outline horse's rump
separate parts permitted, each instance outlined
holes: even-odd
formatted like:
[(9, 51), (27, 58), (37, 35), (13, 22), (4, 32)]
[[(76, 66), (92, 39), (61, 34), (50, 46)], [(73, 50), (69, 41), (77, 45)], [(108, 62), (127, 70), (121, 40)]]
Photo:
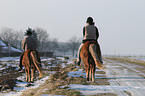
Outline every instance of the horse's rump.
[(87, 81), (93, 81), (94, 83), (95, 79), (95, 74), (96, 64), (97, 66), (97, 67), (101, 69), (102, 68), (102, 64), (101, 64), (99, 59), (100, 51), (99, 53), (100, 49), (98, 48), (100, 48), (98, 43), (94, 41), (86, 41), (83, 46), (80, 53), (80, 56), (84, 63), (86, 74)]
[[(31, 50), (29, 49), (24, 53), (22, 61), (23, 66), (25, 66), (26, 77), (26, 81), (29, 81), (29, 82), (34, 80), (34, 77), (36, 69), (39, 71), (39, 78), (41, 78), (42, 72), (41, 62), (39, 54), (36, 50)], [(27, 77), (29, 77), (29, 80), (28, 79)]]
[[(97, 42), (95, 41), (86, 41), (83, 46), (80, 53), (82, 57), (82, 55), (85, 57), (89, 56), (90, 58), (91, 56), (91, 55), (89, 51), (89, 48), (90, 44), (95, 44), (99, 49), (99, 46)], [(97, 53), (101, 53), (99, 52), (97, 51)]]
[[(35, 59), (35, 62), (39, 63), (39, 64), (41, 68), (41, 62), (39, 54), (37, 50), (32, 50), (28, 49), (24, 54), (23, 57), (22, 62), (24, 66), (33, 67), (35, 67), (33, 62)], [(34, 56), (34, 58), (31, 57)]]
[[(101, 52), (100, 51), (100, 47), (98, 43), (99, 42), (93, 41), (86, 41), (83, 46), (81, 50), (80, 55), (82, 59), (84, 62), (85, 61), (87, 60), (83, 60), (84, 59), (88, 59), (89, 66), (90, 65), (95, 64), (99, 67), (100, 67), (101, 69), (102, 65), (100, 62)], [(98, 55), (96, 56), (94, 58), (94, 55)], [(96, 59), (96, 63), (95, 61)]]

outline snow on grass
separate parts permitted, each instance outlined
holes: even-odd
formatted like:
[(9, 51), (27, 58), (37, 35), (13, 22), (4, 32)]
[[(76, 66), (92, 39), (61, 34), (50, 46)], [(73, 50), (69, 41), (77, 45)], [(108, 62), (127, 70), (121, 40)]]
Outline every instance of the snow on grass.
[(63, 57), (56, 57), (56, 59), (65, 60), (65, 58)]
[(78, 77), (83, 76), (85, 78), (86, 73), (85, 72), (84, 74), (82, 70), (84, 69), (80, 69), (77, 71), (72, 71), (68, 72), (68, 76), (71, 77)]
[(0, 45), (2, 46), (6, 46), (6, 45), (0, 38)]
[(8, 61), (12, 60), (15, 61), (19, 61), (20, 57), (2, 57), (1, 59), (0, 57), (0, 61)]
[[(5, 93), (0, 93), (0, 96), (18, 96), (23, 93), (21, 92), (30, 88), (31, 89), (32, 88), (36, 88), (40, 86), (38, 85), (44, 84), (44, 83), (48, 78), (49, 80), (49, 76), (46, 76), (39, 80), (35, 81), (35, 82), (30, 84), (26, 82), (25, 81), (25, 75), (19, 77), (16, 79), (20, 81), (15, 82), (18, 83), (16, 85), (18, 86), (14, 87), (14, 90), (16, 91), (12, 91)], [(0, 67), (1, 65), (0, 69), (1, 70), (8, 68), (10, 66), (15, 67), (13, 66), (17, 66), (18, 68), (18, 63), (14, 62), (17, 61), (19, 61), (19, 57), (2, 57), (4, 58), (0, 58), (1, 63)], [(50, 62), (48, 61), (53, 59), (52, 58), (42, 58), (43, 62), (44, 61)], [(47, 72), (47, 73), (51, 73), (51, 74), (55, 72), (49, 71), (51, 72)], [(4, 64), (5, 64), (4, 68), (1, 68)], [(28, 87), (26, 86), (31, 85), (33, 86)], [(55, 67), (57, 66), (53, 66), (51, 67)], [(17, 70), (16, 68), (15, 70)]]
[(67, 64), (63, 63), (61, 64), (62, 68), (65, 68), (67, 66), (65, 65)]
[(54, 58), (47, 58), (41, 57), (41, 61), (47, 61), (54, 60)]
[(10, 50), (16, 52), (22, 52), (22, 51), (13, 47), (12, 46)]
[[(43, 78), (34, 82), (34, 83), (21, 82), (17, 81), (19, 82), (15, 82), (17, 83), (17, 87), (14, 87), (14, 90), (16, 90), (16, 93), (15, 91), (11, 91), (11, 92), (3, 94), (4, 93), (0, 93), (0, 96), (20, 96), (24, 90), (35, 88), (39, 87), (41, 84), (45, 84), (44, 83), (48, 78), (49, 80), (49, 76), (47, 76)], [(25, 81), (23, 76), (16, 78), (19, 79), (20, 81), (20, 79), (24, 81)], [(27, 85), (28, 85), (30, 84), (33, 86), (27, 87)]]

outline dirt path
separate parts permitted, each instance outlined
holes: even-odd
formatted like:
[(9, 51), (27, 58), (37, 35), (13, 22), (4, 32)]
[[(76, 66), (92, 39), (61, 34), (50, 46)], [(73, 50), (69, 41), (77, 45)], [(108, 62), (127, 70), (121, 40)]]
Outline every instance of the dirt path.
[(104, 65), (108, 68), (106, 69), (105, 70), (106, 74), (109, 79), (110, 77), (110, 85), (112, 86), (112, 90), (120, 96), (144, 96), (145, 86), (145, 75), (144, 70), (145, 72), (145, 66), (136, 64), (126, 63), (121, 63), (107, 59), (105, 59), (106, 63), (106, 65)]
[[(83, 67), (79, 67), (72, 63), (72, 65), (71, 66), (68, 62), (68, 67), (66, 67), (59, 72), (63, 72), (62, 73), (66, 70), (69, 72), (64, 75), (65, 76), (69, 76), (64, 78), (66, 79), (57, 79), (55, 75), (55, 77), (57, 80), (49, 82), (44, 82), (47, 84), (43, 84), (46, 86), (41, 86), (41, 87), (36, 89), (32, 89), (32, 93), (30, 90), (29, 94), (34, 94), (34, 96), (38, 96), (33, 93), (40, 91), (40, 94), (45, 95), (54, 94), (59, 95), (60, 91), (62, 91), (66, 93), (66, 89), (69, 93), (70, 90), (72, 95), (75, 92), (69, 89), (75, 89), (82, 93), (77, 93), (87, 96), (93, 95), (98, 96), (144, 96), (145, 86), (145, 65), (143, 65), (135, 63), (123, 62), (119, 60), (108, 59), (104, 59), (104, 64), (102, 65), (106, 68), (102, 70), (96, 69), (95, 82), (96, 83), (90, 82), (86, 82), (85, 70), (83, 70)], [(47, 69), (46, 73), (48, 73), (48, 68), (46, 68), (51, 66), (47, 66), (52, 63), (46, 62), (42, 65)], [(58, 88), (55, 88), (56, 86), (53, 88), (52, 89), (47, 85), (51, 84), (49, 85), (57, 85)], [(41, 90), (45, 89), (46, 92), (41, 92), (40, 88)], [(59, 74), (56, 74), (60, 77), (62, 77), (58, 75)], [(27, 90), (26, 93), (28, 94)], [(56, 63), (55, 61), (54, 65)], [(66, 82), (61, 82), (64, 81)]]
[[(105, 59), (104, 62), (104, 67), (106, 67), (105, 69), (101, 70), (95, 70), (98, 71), (103, 71), (107, 74), (103, 74), (106, 76), (99, 76), (99, 74), (96, 74), (96, 82), (102, 82), (97, 80), (101, 79), (99, 80), (106, 80), (104, 79), (108, 80), (109, 84), (107, 85), (88, 85), (83, 85), (73, 84), (69, 87), (71, 87), (71, 89), (75, 89), (80, 90), (80, 92), (84, 95), (89, 95), (106, 96), (145, 96), (144, 94), (145, 92), (145, 67), (144, 65), (140, 65), (128, 63), (120, 63), (120, 62), (109, 59)], [(101, 81), (105, 83), (107, 81)]]

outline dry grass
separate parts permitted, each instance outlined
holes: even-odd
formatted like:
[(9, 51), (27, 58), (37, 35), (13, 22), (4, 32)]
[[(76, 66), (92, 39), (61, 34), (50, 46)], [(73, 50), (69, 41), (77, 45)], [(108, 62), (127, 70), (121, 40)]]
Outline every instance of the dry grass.
[(123, 63), (127, 63), (136, 64), (145, 65), (145, 61), (138, 60), (134, 59), (126, 58), (112, 57), (105, 57), (105, 59), (109, 59), (115, 61), (117, 61)]
[[(54, 74), (50, 76), (50, 79), (48, 80), (42, 85), (37, 88), (33, 89), (30, 89), (23, 92), (21, 96), (40, 96), (41, 94), (60, 95), (75, 96), (79, 96), (82, 94), (79, 91), (71, 89), (67, 89), (69, 88), (69, 84), (76, 84), (91, 85), (110, 85), (110, 84), (107, 79), (96, 79), (96, 82), (87, 82), (85, 77), (84, 79), (82, 76), (78, 77), (68, 77), (67, 73), (71, 71), (76, 71), (79, 69), (75, 67), (77, 66), (73, 64), (70, 64), (68, 65), (64, 68), (63, 69), (61, 68)], [(100, 71), (96, 72), (100, 74), (105, 74), (105, 72)], [(83, 68), (84, 68), (82, 64), (80, 67)], [(62, 86), (66, 86), (62, 88), (59, 87)]]
[(95, 82), (88, 82), (87, 83), (86, 78), (84, 78), (80, 76), (81, 77), (70, 77), (70, 83), (72, 84), (76, 84), (89, 85), (110, 85), (110, 82), (109, 84), (108, 79), (95, 79)]
[[(42, 94), (57, 95), (75, 96), (81, 96), (82, 94), (77, 90), (71, 89), (67, 89), (69, 88), (69, 84), (75, 84), (92, 85), (110, 85), (109, 81), (107, 80), (109, 79), (95, 79), (96, 82), (88, 82), (87, 83), (86, 78), (82, 77), (84, 76), (76, 77), (68, 77), (67, 73), (71, 71), (77, 71), (79, 68), (76, 68), (76, 65), (72, 64), (67, 65), (65, 68), (60, 68), (55, 74), (51, 75), (49, 80), (45, 80), (47, 81), (42, 85), (37, 88), (33, 89), (30, 89), (23, 92), (21, 96), (41, 96)], [(97, 94), (93, 96), (118, 96), (116, 94), (112, 93), (97, 93)], [(96, 74), (107, 74), (103, 71), (96, 71)], [(84, 69), (84, 67), (83, 63), (80, 65), (80, 69)], [(101, 76), (104, 77), (106, 76)], [(94, 95), (90, 95), (92, 96)], [(62, 87), (63, 86), (65, 87)]]
[[(23, 92), (21, 96), (41, 96), (41, 94), (45, 94), (56, 95), (60, 95), (75, 96), (80, 96), (81, 94), (79, 91), (71, 89), (66, 89), (70, 83), (70, 79), (67, 74), (68, 71), (75, 69), (75, 66), (71, 65), (69, 67), (68, 65), (66, 69), (65, 67), (65, 70), (61, 68), (54, 74), (50, 76), (50, 79), (48, 80), (42, 85), (37, 88), (33, 89), (30, 89)], [(67, 86), (63, 88), (61, 88), (59, 87), (62, 86)]]
[(58, 95), (62, 95), (73, 96), (71, 95), (77, 96), (81, 95), (79, 91), (74, 90), (70, 89), (61, 88), (59, 87), (65, 85), (65, 83), (64, 82), (56, 81), (52, 81), (48, 80), (45, 82), (46, 83), (42, 85), (37, 88), (24, 91), (21, 96), (41, 96), (41, 94), (46, 94), (55, 95), (53, 94)]

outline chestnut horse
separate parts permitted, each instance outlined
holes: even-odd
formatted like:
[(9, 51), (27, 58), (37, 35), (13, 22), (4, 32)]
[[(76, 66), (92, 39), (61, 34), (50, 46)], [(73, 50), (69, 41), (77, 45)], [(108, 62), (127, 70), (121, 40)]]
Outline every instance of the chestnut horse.
[(35, 50), (31, 50), (29, 49), (24, 53), (22, 61), (23, 66), (25, 66), (26, 80), (28, 82), (33, 82), (35, 77), (35, 74), (36, 68), (39, 72), (39, 78), (41, 78), (42, 73), (42, 69), (41, 64), (40, 57), (37, 51)]
[(94, 78), (95, 74), (96, 66), (100, 69), (104, 68), (102, 66), (102, 64), (99, 59), (101, 55), (99, 44), (95, 41), (86, 41), (83, 46), (80, 53), (80, 56), (83, 61), (85, 68), (87, 81), (93, 81), (94, 83), (95, 80), (95, 76)]

